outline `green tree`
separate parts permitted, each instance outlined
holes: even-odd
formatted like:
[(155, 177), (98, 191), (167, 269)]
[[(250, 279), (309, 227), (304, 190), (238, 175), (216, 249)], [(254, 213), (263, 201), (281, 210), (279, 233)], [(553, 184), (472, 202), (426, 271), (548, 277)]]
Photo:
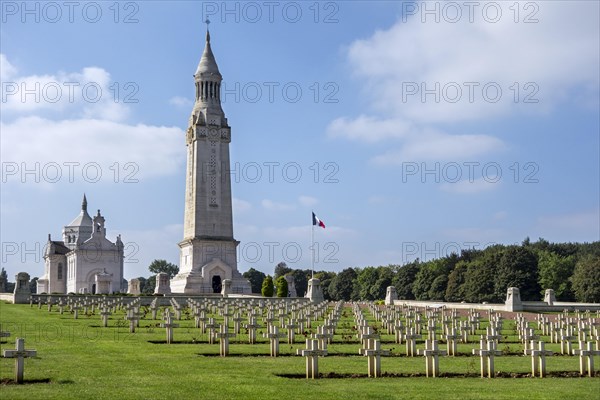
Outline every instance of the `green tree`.
[(546, 289), (553, 289), (557, 299), (564, 301), (572, 301), (574, 298), (571, 288), (571, 284), (570, 277), (573, 275), (575, 267), (575, 255), (565, 257), (545, 250), (538, 252), (538, 261), (539, 283), (543, 291)]
[(328, 301), (332, 299), (331, 297), (330, 290), (331, 280), (337, 275), (333, 272), (325, 271), (320, 271), (315, 273), (315, 278), (319, 279), (321, 283), (321, 287), (323, 292), (324, 298), (324, 299)]
[(38, 277), (34, 277), (30, 282), (29, 284), (29, 288), (31, 293), (37, 293), (37, 282), (39, 278)]
[(503, 253), (499, 263), (495, 281), (495, 293), (497, 297), (502, 298), (505, 294), (508, 287), (516, 287), (520, 289), (521, 300), (539, 300), (541, 289), (538, 282), (537, 259), (533, 251), (529, 246), (526, 245), (521, 247), (517, 246), (511, 246), (506, 248)]
[(414, 300), (415, 296), (413, 290), (413, 285), (415, 281), (417, 275), (421, 267), (421, 262), (417, 259), (417, 260), (407, 264), (399, 268), (397, 272), (394, 276), (392, 280), (392, 284), (396, 289), (398, 294), (398, 298), (408, 300)]
[(6, 285), (8, 281), (8, 278), (7, 273), (4, 268), (3, 266), (0, 271), (0, 293), (5, 292), (6, 290)]
[(349, 301), (351, 298), (353, 290), (355, 280), (357, 276), (356, 270), (352, 268), (347, 268), (342, 271), (335, 276), (331, 281), (329, 288), (329, 294), (332, 300), (338, 301), (342, 300), (345, 301)]
[(441, 274), (434, 279), (428, 292), (429, 299), (434, 300), (442, 301), (444, 300), (447, 287), (448, 280), (448, 276), (445, 274)]
[(422, 264), (415, 278), (413, 285), (413, 290), (416, 300), (439, 300), (431, 297), (431, 295), (439, 296), (441, 291), (443, 290), (442, 299), (445, 294), (447, 280), (438, 280), (435, 292), (429, 292), (432, 287), (433, 283), (439, 276), (448, 274), (450, 262), (454, 263), (453, 259), (446, 258), (440, 259), (432, 260)]
[(600, 302), (600, 256), (588, 255), (585, 256), (576, 263), (575, 269), (571, 279), (572, 283), (572, 287), (575, 294), (575, 297), (578, 302), (592, 303), (596, 303)]
[(284, 276), (279, 276), (276, 280), (277, 294), (276, 292), (277, 297), (283, 298), (284, 297), (288, 297), (289, 292), (288, 289), (288, 285), (287, 281)]
[(142, 281), (140, 281), (140, 289), (143, 294), (147, 294), (149, 295), (153, 294), (156, 286), (156, 275), (153, 275), (148, 278), (147, 279), (143, 278), (140, 279), (144, 279), (143, 285), (142, 286)]
[(497, 297), (495, 290), (495, 278), (498, 264), (501, 257), (503, 247), (500, 246), (486, 249), (477, 259), (467, 264), (467, 270), (465, 276), (465, 282), (463, 285), (464, 301), (472, 303), (491, 302), (499, 302), (503, 301), (505, 294), (503, 293), (501, 297)]
[(286, 263), (284, 262), (280, 262), (275, 266), (274, 273), (274, 279), (278, 279), (279, 277), (284, 276), (289, 273), (292, 272), (292, 269), (288, 267)]
[(378, 276), (374, 286), (371, 289), (371, 294), (375, 299), (380, 300), (385, 299), (387, 287), (392, 285), (392, 283), (394, 272), (393, 267), (390, 265), (386, 266), (381, 266), (377, 268)]
[(249, 270), (243, 273), (243, 277), (249, 281), (251, 285), (251, 289), (252, 293), (261, 293), (262, 284), (266, 276), (264, 273), (253, 268), (250, 268)]
[(445, 300), (451, 302), (459, 302), (465, 299), (464, 289), (464, 285), (468, 268), (469, 263), (463, 260), (462, 260), (457, 263), (455, 267), (449, 275), (446, 290), (445, 296)]
[(307, 290), (308, 284), (308, 280), (311, 276), (312, 273), (311, 270), (305, 270), (295, 269), (290, 272), (294, 279), (294, 283), (297, 294), (299, 297), (303, 297)]
[(358, 271), (356, 283), (354, 289), (353, 300), (367, 300), (365, 301), (374, 300), (378, 300), (373, 294), (372, 288), (374, 287), (379, 277), (379, 275), (376, 267), (372, 267), (370, 266)]
[(261, 291), (262, 296), (267, 297), (273, 297), (274, 291), (274, 286), (272, 277), (268, 274), (263, 281)]
[(156, 274), (163, 272), (168, 274), (170, 280), (179, 273), (179, 268), (177, 265), (170, 263), (165, 260), (161, 259), (157, 259), (152, 262), (148, 268), (151, 273)]

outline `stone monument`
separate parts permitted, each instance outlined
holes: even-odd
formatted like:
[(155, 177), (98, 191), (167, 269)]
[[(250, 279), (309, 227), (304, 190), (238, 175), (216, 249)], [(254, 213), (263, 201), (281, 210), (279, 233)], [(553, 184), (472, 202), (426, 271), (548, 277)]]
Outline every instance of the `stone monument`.
[(134, 278), (128, 281), (128, 293), (130, 294), (137, 295), (141, 295), (140, 280), (136, 278)]
[(305, 297), (310, 299), (311, 303), (320, 303), (324, 301), (324, 297), (320, 282), (320, 280), (316, 278), (313, 278), (308, 281), (308, 285), (307, 292)]
[(154, 294), (168, 295), (171, 294), (171, 290), (169, 282), (169, 276), (167, 273), (161, 272), (156, 275), (156, 284)]
[(171, 280), (171, 288), (174, 293), (190, 294), (221, 293), (223, 279), (231, 280), (231, 293), (251, 294), (251, 285), (240, 273), (237, 268), (237, 247), (239, 242), (234, 239), (233, 232), (229, 145), (231, 141), (231, 130), (221, 106), (220, 93), (222, 78), (211, 48), (210, 35), (207, 28), (205, 48), (194, 77), (195, 83), (195, 103), (190, 117), (186, 135), (187, 161), (184, 222), (184, 239), (179, 243), (180, 251), (180, 273)]
[(19, 304), (28, 303), (31, 293), (29, 285), (30, 279), (30, 275), (25, 272), (19, 272), (15, 277), (16, 282), (13, 293), (14, 297), (13, 304)]
[(396, 289), (394, 286), (388, 286), (386, 290), (385, 306), (386, 305), (394, 305), (394, 301), (399, 299), (398, 298), (398, 297)]
[(523, 307), (520, 296), (520, 292), (519, 288), (513, 287), (509, 287), (507, 290), (507, 297), (505, 302), (506, 310), (509, 311), (522, 311)]

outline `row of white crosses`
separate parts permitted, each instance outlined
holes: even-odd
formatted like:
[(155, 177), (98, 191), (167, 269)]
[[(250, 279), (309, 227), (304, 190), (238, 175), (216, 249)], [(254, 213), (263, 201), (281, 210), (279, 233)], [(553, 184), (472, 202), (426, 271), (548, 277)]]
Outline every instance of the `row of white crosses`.
[[(382, 375), (381, 370), (381, 357), (390, 355), (391, 351), (382, 349), (381, 346), (380, 335), (376, 333), (374, 329), (368, 325), (366, 320), (359, 307), (355, 305), (353, 310), (358, 331), (358, 337), (363, 346), (359, 349), (359, 353), (367, 357), (367, 372), (369, 377), (379, 377)], [(386, 319), (384, 315), (381, 319), (382, 323)], [(388, 326), (386, 329), (390, 332), (389, 322), (387, 322)]]
[[(431, 377), (439, 376), (439, 355), (456, 354), (455, 345), (459, 335), (456, 334), (457, 314), (452, 312), (451, 320), (442, 318), (446, 338), (448, 345), (448, 351), (439, 350), (436, 338), (436, 321), (440, 313), (431, 311), (425, 312), (428, 318), (426, 327), (427, 335), (425, 342), (425, 349), (416, 352), (416, 340), (423, 336), (418, 333), (420, 324), (415, 324), (420, 319), (409, 309), (406, 314), (407, 318), (407, 325), (414, 324), (406, 330), (404, 337), (406, 341), (407, 355), (412, 356), (416, 353), (425, 357), (426, 361), (426, 376)], [(480, 336), (480, 348), (472, 350), (473, 354), (481, 357), (481, 377), (495, 377), (494, 364), (494, 357), (502, 354), (497, 348), (498, 342), (501, 338), (502, 320), (501, 316), (492, 310), (489, 310), (489, 323), (486, 329), (486, 335)], [(539, 336), (529, 327), (527, 322), (522, 315), (518, 315), (516, 320), (517, 330), (521, 339), (525, 345), (525, 354), (532, 356), (532, 375), (542, 377), (546, 376), (546, 356), (552, 355), (551, 351), (546, 350), (544, 342), (538, 342)], [(580, 355), (580, 371), (582, 375), (586, 373), (593, 376), (593, 356), (600, 353), (592, 349), (591, 341), (585, 348), (585, 342), (581, 342), (579, 350), (575, 351)], [(377, 341), (377, 335), (367, 326), (359, 309), (356, 305), (354, 311), (363, 346), (370, 340)], [(480, 316), (472, 310), (469, 316), (469, 324), (473, 327), (472, 332), (479, 327)], [(369, 364), (369, 375), (378, 376), (376, 361), (373, 368)], [(403, 329), (404, 327), (401, 321), (396, 321), (393, 326), (397, 329)], [(374, 312), (375, 317), (385, 319), (385, 314)], [(386, 354), (376, 351), (368, 354)], [(396, 339), (397, 343), (400, 339), (397, 334)], [(362, 347), (361, 352), (367, 352)], [(376, 350), (381, 350), (379, 345)]]
[[(299, 349), (295, 352), (301, 356), (306, 357), (306, 379), (318, 379), (319, 375), (318, 368), (318, 358), (328, 355), (327, 343), (332, 340), (336, 325), (341, 315), (341, 310), (344, 303), (340, 302), (334, 306), (334, 309), (325, 320), (323, 325), (318, 328), (317, 334), (313, 334), (313, 339), (306, 339), (305, 349)], [(323, 315), (327, 307), (327, 303), (322, 303), (319, 307), (323, 311), (318, 314)]]
[[(591, 318), (589, 312), (585, 314), (577, 313), (577, 318), (572, 318), (566, 312), (557, 316), (556, 322), (552, 322), (547, 316), (541, 314), (536, 317), (538, 325), (543, 334), (549, 334), (552, 342), (560, 342), (562, 355), (578, 355), (580, 363), (580, 375), (594, 376), (594, 356), (600, 355), (599, 341), (600, 337), (596, 336), (599, 323), (597, 319)], [(525, 347), (524, 353), (532, 355), (532, 375), (542, 377), (546, 374), (545, 367), (545, 356), (553, 354), (546, 350), (543, 342), (538, 342), (540, 336), (535, 334), (532, 328), (528, 327), (528, 323), (520, 313), (517, 317), (517, 328)], [(578, 339), (579, 349), (573, 349), (572, 341)], [(590, 339), (595, 340), (595, 347), (593, 341), (586, 341)], [(575, 329), (578, 331), (576, 336)]]

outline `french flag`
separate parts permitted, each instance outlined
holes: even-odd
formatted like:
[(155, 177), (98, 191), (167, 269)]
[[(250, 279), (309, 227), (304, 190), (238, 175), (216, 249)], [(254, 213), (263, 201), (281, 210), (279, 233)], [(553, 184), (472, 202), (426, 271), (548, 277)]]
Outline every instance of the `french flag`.
[(313, 226), (319, 226), (323, 228), (325, 228), (325, 226), (324, 222), (317, 217), (313, 211), (312, 216), (312, 222)]

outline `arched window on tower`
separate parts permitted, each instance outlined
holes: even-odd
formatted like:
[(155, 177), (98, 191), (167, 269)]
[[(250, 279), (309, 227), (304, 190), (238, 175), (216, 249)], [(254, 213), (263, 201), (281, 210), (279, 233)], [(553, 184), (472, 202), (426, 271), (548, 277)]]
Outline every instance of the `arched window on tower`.
[(62, 263), (58, 263), (57, 272), (57, 278), (58, 280), (62, 280), (63, 278), (63, 265)]

